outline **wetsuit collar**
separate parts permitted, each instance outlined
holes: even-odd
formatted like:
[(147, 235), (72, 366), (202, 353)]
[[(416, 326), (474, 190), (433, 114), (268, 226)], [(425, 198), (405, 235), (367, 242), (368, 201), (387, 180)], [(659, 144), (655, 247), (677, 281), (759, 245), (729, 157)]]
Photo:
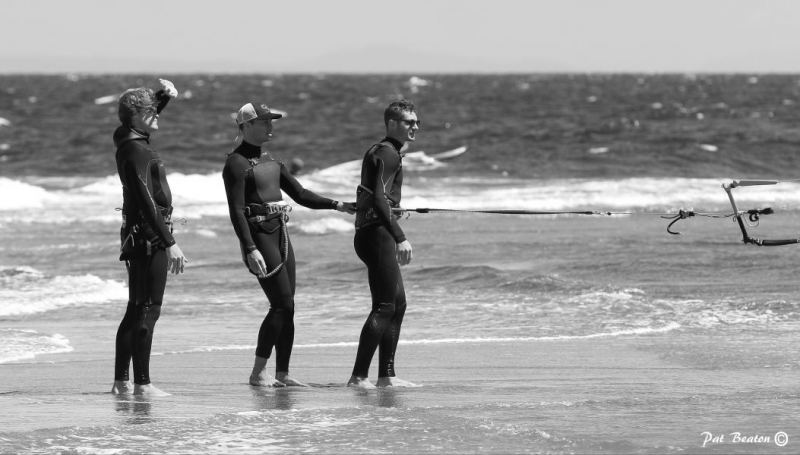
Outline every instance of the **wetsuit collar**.
[(235, 151), (243, 156), (248, 159), (260, 157), (261, 153), (261, 147), (247, 142), (243, 141)]
[(399, 154), (400, 153), (403, 146), (403, 143), (394, 138), (386, 136), (381, 142), (388, 142), (393, 145), (393, 146)]
[(127, 142), (135, 140), (143, 140), (149, 144), (149, 140), (150, 136), (149, 133), (136, 129), (130, 126), (126, 126), (122, 125), (124, 126), (119, 127), (115, 133), (114, 136), (115, 143), (118, 148)]
[(131, 135), (133, 139), (137, 139), (140, 138), (146, 140), (149, 144), (150, 135), (149, 133), (132, 127), (130, 127)]

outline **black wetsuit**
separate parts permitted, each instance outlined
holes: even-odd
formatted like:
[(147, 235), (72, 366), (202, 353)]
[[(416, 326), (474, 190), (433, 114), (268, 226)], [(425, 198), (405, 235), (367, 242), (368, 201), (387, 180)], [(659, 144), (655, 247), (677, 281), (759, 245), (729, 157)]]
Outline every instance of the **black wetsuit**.
[[(125, 314), (119, 326), (116, 338), (115, 381), (125, 381), (129, 380), (129, 364), (133, 361), (134, 380), (136, 384), (150, 384), (149, 362), (154, 326), (159, 317), (168, 271), (168, 261), (165, 249), (175, 244), (171, 230), (170, 216), (172, 208), (172, 198), (164, 166), (157, 153), (150, 146), (148, 134), (123, 125), (114, 132), (113, 139), (117, 148), (116, 157), (117, 168), (123, 188), (123, 216), (125, 221), (121, 230), (122, 252), (120, 259), (125, 261), (128, 273), (129, 297)], [(170, 99), (160, 90), (156, 95), (159, 113)]]
[[(245, 266), (247, 254), (258, 248), (270, 273), (280, 266), (279, 270), (268, 278), (259, 278), (259, 282), (270, 304), (270, 308), (260, 327), (256, 355), (268, 359), (274, 346), (276, 353), (276, 372), (288, 372), (294, 334), (295, 259), (292, 247), (282, 226), (283, 212), (266, 214), (259, 220), (249, 221), (265, 204), (282, 200), (281, 190), (301, 205), (313, 209), (336, 209), (336, 201), (318, 195), (304, 188), (290, 173), (283, 163), (271, 159), (261, 158), (260, 147), (244, 142), (229, 155), (222, 173), (225, 185), (231, 221), (239, 241)], [(288, 242), (288, 249), (284, 255), (285, 242)]]
[(379, 349), (379, 377), (395, 377), (394, 358), (401, 326), (406, 308), (406, 300), (402, 277), (396, 255), (397, 245), (406, 239), (391, 209), (399, 206), (403, 176), (402, 167), (401, 143), (391, 138), (385, 138), (366, 152), (362, 162), (361, 181), (357, 191), (356, 231), (354, 239), (354, 247), (358, 256), (367, 266), (369, 283), (372, 299), (372, 309), (362, 329), (353, 374), (357, 377), (367, 377), (374, 350)]

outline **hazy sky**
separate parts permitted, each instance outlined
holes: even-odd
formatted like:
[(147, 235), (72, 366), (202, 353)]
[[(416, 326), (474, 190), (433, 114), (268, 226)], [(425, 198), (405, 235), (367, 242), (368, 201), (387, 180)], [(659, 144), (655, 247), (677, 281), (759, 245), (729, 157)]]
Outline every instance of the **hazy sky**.
[(216, 0), (1, 0), (0, 5), (0, 73), (25, 72), (420, 72), (800, 72), (800, 1), (792, 0), (388, 0)]

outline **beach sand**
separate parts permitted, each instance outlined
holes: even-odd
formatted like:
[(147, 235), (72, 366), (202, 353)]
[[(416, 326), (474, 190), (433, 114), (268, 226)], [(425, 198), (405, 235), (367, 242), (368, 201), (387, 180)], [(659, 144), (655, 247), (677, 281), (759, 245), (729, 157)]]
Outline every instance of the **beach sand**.
[[(422, 344), (401, 344), (398, 353), (399, 376), (419, 383), (423, 387), (364, 391), (345, 388), (356, 346), (295, 347), (292, 374), (314, 387), (277, 389), (251, 387), (246, 384), (252, 360), (251, 349), (154, 355), (151, 366), (154, 383), (173, 395), (150, 400), (110, 394), (112, 358), (48, 362), (45, 355), (38, 362), (0, 364), (1, 401), (4, 412), (0, 419), (0, 448), (1, 452), (152, 453), (268, 453), (272, 452), (369, 453), (796, 453), (798, 391), (795, 371), (752, 361), (777, 348), (794, 358), (790, 333), (782, 340), (764, 340), (763, 346), (740, 346), (694, 335), (693, 339), (653, 335), (641, 337)], [(773, 438), (768, 442), (752, 443), (732, 442), (732, 432)], [(789, 443), (782, 448), (773, 439), (779, 430), (788, 433)], [(704, 432), (724, 436), (725, 442), (705, 442)], [(729, 358), (739, 356), (747, 360), (738, 364)]]

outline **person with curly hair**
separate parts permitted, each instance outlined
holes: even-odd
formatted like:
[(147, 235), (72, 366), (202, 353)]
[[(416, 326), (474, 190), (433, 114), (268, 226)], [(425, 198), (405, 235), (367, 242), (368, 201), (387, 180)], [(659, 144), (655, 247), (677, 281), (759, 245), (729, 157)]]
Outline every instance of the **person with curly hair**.
[[(177, 96), (177, 91), (171, 82), (161, 79), (161, 89), (154, 93), (152, 89), (141, 87), (127, 90), (119, 98), (118, 116), (121, 124), (113, 134), (118, 174), (123, 188), (123, 196), (120, 261), (125, 261), (128, 274), (129, 297), (126, 311), (116, 334), (115, 376), (112, 394), (132, 393), (136, 395), (155, 396), (170, 395), (150, 384), (149, 364), (154, 328), (160, 314), (168, 272), (183, 273), (187, 260), (171, 233), (172, 195), (166, 177), (166, 171), (159, 155), (151, 145), (151, 134), (159, 129), (159, 115), (169, 101)], [(129, 381), (129, 367), (133, 363), (133, 385)]]

